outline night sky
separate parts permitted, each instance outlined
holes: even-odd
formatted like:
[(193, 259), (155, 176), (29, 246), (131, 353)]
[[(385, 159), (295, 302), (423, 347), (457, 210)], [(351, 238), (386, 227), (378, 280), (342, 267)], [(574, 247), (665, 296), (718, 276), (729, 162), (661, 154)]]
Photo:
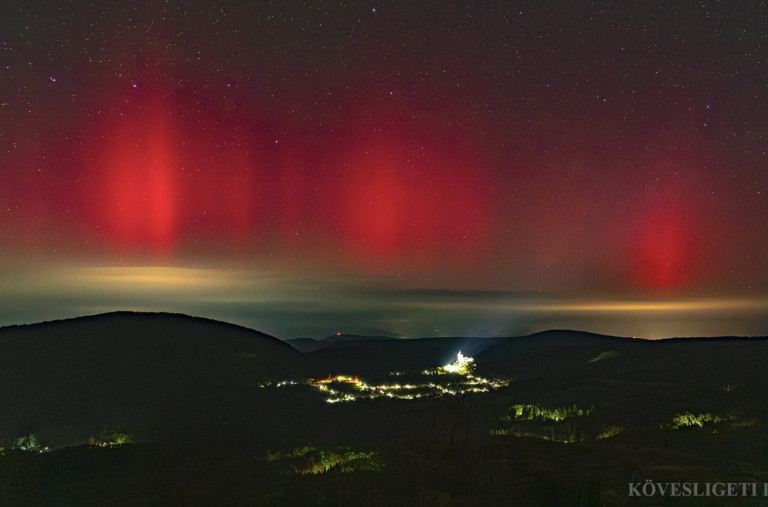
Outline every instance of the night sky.
[(553, 328), (573, 328), (626, 336), (763, 335), (768, 333), (768, 13), (766, 2), (443, 2), (147, 1), (143, 2), (9, 1), (0, 4), (0, 326), (117, 310), (177, 311), (243, 324), (284, 338), (350, 332), (411, 336), (523, 334)]

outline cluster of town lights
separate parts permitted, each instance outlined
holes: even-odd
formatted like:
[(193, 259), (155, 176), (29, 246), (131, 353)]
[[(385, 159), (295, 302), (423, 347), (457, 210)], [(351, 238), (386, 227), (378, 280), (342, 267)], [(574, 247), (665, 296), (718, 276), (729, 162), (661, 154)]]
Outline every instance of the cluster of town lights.
[[(473, 374), (474, 364), (474, 359), (463, 355), (459, 351), (457, 360), (447, 365), (430, 370), (425, 370), (420, 373), (427, 376), (451, 374), (463, 377), (458, 379), (453, 378), (444, 383), (435, 381), (420, 383), (382, 383), (373, 385), (357, 377), (345, 375), (330, 376), (323, 379), (309, 379), (309, 385), (321, 392), (326, 402), (331, 403), (354, 401), (361, 399), (367, 399), (386, 398), (412, 400), (422, 398), (450, 395), (454, 396), (469, 393), (482, 393), (508, 385), (507, 381), (478, 377)], [(277, 386), (293, 385), (294, 381), (281, 381)], [(400, 372), (394, 372), (389, 375), (401, 376)]]

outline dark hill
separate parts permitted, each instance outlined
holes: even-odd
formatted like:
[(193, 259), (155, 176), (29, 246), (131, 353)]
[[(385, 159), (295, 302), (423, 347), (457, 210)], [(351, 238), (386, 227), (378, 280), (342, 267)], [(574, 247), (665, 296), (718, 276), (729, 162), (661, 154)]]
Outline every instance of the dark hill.
[(374, 336), (340, 333), (342, 334), (335, 334), (322, 339), (323, 343), (340, 343), (352, 341), (359, 341), (382, 340), (397, 340), (398, 338), (391, 337), (385, 336)]
[(309, 352), (328, 347), (337, 346), (340, 344), (346, 344), (350, 342), (361, 342), (387, 340), (398, 340), (398, 338), (383, 336), (372, 336), (352, 334), (335, 334), (319, 340), (312, 338), (297, 338), (284, 340), (297, 350), (303, 352)]
[(499, 338), (465, 338), (441, 337), (441, 338), (361, 340), (342, 342), (330, 347), (321, 348), (307, 354), (313, 372), (320, 376), (330, 373), (347, 373), (368, 372), (377, 376), (384, 375), (393, 370), (421, 370), (450, 363), (456, 359), (456, 354), (460, 350), (466, 354), (472, 355), (494, 344)]
[[(319, 342), (315, 347), (304, 346), (314, 368), (331, 372), (367, 371), (379, 374), (394, 370), (420, 370), (446, 364), (455, 360), (458, 352), (482, 358), (480, 362), (484, 369), (490, 368), (503, 375), (516, 376), (524, 371), (534, 375), (548, 363), (558, 362), (557, 358), (562, 356), (562, 362), (569, 360), (575, 348), (586, 354), (591, 354), (602, 346), (627, 343), (633, 340), (577, 331), (547, 331), (523, 337), (495, 338), (469, 337), (442, 337), (403, 339), (371, 337), (352, 339), (342, 339), (343, 335), (329, 347), (322, 344), (331, 338)], [(529, 357), (528, 352), (535, 354)]]
[(303, 352), (310, 352), (318, 349), (323, 347), (323, 343), (313, 338), (295, 338), (291, 339), (286, 339), (285, 342), (298, 351)]
[(211, 320), (171, 314), (149, 314), (120, 312), (40, 324), (0, 328), (0, 401), (4, 414), (0, 421), (0, 438), (4, 441), (28, 433), (47, 434), (58, 442), (81, 438), (99, 431), (115, 431), (120, 427), (138, 428), (148, 439), (169, 432), (203, 431), (207, 424), (223, 424), (226, 414), (253, 395), (255, 383), (266, 378), (298, 376), (302, 368), (302, 355), (278, 339), (246, 328)]

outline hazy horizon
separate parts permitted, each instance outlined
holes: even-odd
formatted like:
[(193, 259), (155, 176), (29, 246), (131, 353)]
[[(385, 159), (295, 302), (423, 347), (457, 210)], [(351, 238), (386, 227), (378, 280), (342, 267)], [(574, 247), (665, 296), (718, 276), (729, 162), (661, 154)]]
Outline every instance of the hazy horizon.
[(238, 324), (284, 339), (300, 337), (322, 338), (337, 332), (404, 337), (457, 336), (519, 336), (552, 329), (570, 329), (611, 335), (654, 339), (693, 336), (763, 336), (768, 334), (768, 299), (736, 297), (621, 297), (596, 294), (591, 296), (553, 291), (515, 291), (413, 288), (402, 285), (398, 277), (337, 275), (320, 278), (309, 275), (288, 275), (278, 272), (214, 268), (139, 266), (84, 266), (62, 265), (48, 268), (17, 268), (4, 274), (6, 284), (0, 299), (0, 325), (24, 324), (117, 311), (137, 311), (182, 313)]

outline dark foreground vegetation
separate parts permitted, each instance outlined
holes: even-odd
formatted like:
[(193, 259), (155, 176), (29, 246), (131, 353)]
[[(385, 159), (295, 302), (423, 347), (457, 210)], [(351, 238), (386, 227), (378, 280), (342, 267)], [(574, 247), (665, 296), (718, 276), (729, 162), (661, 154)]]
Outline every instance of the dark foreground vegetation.
[[(764, 372), (768, 341), (756, 338), (687, 339), (652, 342), (571, 332), (554, 332), (508, 339), (334, 340), (304, 354), (271, 337), (235, 326), (181, 316), (120, 313), (33, 326), (0, 328), (0, 403), (0, 505), (555, 505), (762, 504), (764, 497), (714, 498), (629, 497), (629, 484), (646, 482), (733, 483), (768, 483), (768, 377)], [(455, 360), (459, 350), (473, 359), (467, 370), (438, 368)], [(331, 403), (328, 388), (355, 399)]]

